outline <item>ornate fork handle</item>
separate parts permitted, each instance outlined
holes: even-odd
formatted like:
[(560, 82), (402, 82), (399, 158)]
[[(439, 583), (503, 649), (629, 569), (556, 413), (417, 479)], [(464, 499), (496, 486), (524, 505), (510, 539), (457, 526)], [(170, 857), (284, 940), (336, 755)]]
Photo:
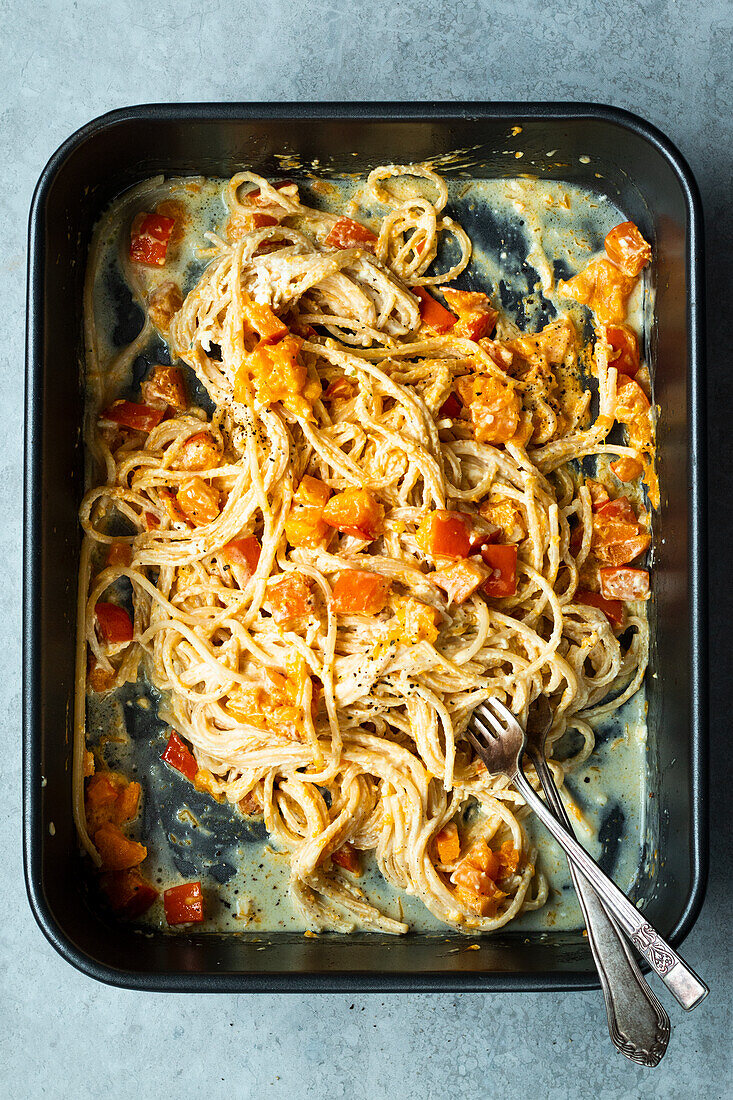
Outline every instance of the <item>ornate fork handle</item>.
[[(665, 1010), (644, 979), (621, 933), (590, 883), (569, 859), (568, 863), (579, 902), (584, 915), (589, 942), (603, 992), (610, 1036), (614, 1044), (624, 1055), (635, 1063), (649, 1067), (656, 1066), (666, 1051), (670, 1035), (670, 1020)], [(547, 801), (555, 815), (572, 835), (572, 828), (552, 775), (542, 754), (527, 748), (527, 754), (533, 762), (542, 784)]]
[(512, 777), (518, 790), (592, 886), (623, 931), (632, 941), (684, 1009), (690, 1010), (700, 1003), (709, 992), (708, 988), (656, 931), (622, 892), (601, 870), (589, 854), (557, 820), (531, 786), (520, 770)]

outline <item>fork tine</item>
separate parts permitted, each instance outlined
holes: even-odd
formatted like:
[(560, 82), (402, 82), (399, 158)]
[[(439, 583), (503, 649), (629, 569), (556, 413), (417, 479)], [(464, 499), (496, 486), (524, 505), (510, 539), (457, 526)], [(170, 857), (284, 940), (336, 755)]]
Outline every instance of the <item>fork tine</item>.
[(493, 730), (483, 721), (481, 717), (474, 712), (471, 722), (474, 728), (489, 745), (496, 741), (496, 736)]
[(502, 703), (493, 696), (484, 701), (483, 705), (497, 714), (508, 723), (517, 723), (516, 716)]
[(506, 732), (500, 721), (492, 711), (487, 707), (485, 703), (481, 703), (475, 709), (473, 713), (475, 722), (479, 718), (485, 724), (489, 724), (498, 737), (502, 737)]

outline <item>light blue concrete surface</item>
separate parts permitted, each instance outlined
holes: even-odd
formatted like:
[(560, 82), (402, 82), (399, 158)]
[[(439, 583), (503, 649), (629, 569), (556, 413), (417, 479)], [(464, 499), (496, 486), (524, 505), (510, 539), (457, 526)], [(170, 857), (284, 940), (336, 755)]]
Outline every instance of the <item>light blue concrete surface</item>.
[[(33, 186), (49, 154), (79, 125), (111, 108), (148, 101), (328, 99), (574, 99), (606, 101), (641, 113), (668, 133), (689, 159), (702, 187), (709, 227), (711, 365), (719, 367), (726, 349), (723, 241), (731, 226), (731, 7), (723, 0), (619, 0), (611, 5), (575, 0), (560, 5), (406, 0), (366, 4), (349, 0), (207, 0), (116, 0), (0, 0), (0, 305), (4, 320), (0, 345), (0, 559), (4, 564), (0, 603), (5, 659), (0, 694), (0, 849), (4, 854), (0, 942), (0, 1095), (24, 1098), (170, 1097), (347, 1098), (537, 1097), (543, 1100), (700, 1097), (710, 1100), (731, 1096), (730, 935), (731, 833), (725, 791), (732, 789), (723, 714), (729, 713), (730, 687), (714, 692), (713, 743), (721, 749), (714, 773), (712, 874), (706, 907), (683, 951), (714, 989), (707, 1002), (689, 1017), (667, 1002), (675, 1027), (668, 1055), (655, 1072), (628, 1065), (609, 1045), (599, 994), (462, 996), (242, 996), (192, 997), (138, 994), (107, 988), (82, 977), (56, 956), (36, 927), (25, 900), (20, 850), (20, 575), (23, 369), (26, 221)], [(729, 371), (715, 376), (714, 412), (733, 398)], [(714, 448), (728, 429), (719, 415), (711, 425)], [(729, 652), (715, 652), (730, 682)], [(720, 558), (715, 557), (714, 580), (724, 577)], [(723, 476), (713, 469), (715, 501)], [(720, 504), (730, 524), (731, 500)]]

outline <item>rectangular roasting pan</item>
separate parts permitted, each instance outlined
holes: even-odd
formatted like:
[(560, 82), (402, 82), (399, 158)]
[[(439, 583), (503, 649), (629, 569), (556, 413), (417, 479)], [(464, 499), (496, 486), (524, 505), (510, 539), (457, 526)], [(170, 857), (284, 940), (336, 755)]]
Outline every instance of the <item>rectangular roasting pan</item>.
[(663, 507), (655, 520), (655, 559), (651, 665), (647, 683), (649, 706), (649, 847), (636, 892), (648, 917), (675, 946), (688, 934), (702, 905), (707, 871), (705, 482), (702, 215), (695, 181), (677, 149), (656, 129), (633, 115), (609, 107), (584, 104), (461, 103), (247, 104), (152, 105), (123, 109), (94, 120), (70, 137), (52, 157), (39, 180), (30, 215), (27, 332), (24, 622), (24, 836), (27, 888), (34, 915), (51, 944), (75, 967), (103, 982), (150, 991), (474, 991), (587, 989), (597, 985), (588, 943), (581, 933), (503, 931), (484, 940), (450, 933), (395, 938), (367, 933), (353, 936), (145, 934), (107, 919), (88, 901), (72, 818), (71, 772), (76, 577), (80, 535), (76, 512), (83, 491), (80, 382), (82, 282), (92, 226), (109, 202), (123, 190), (156, 173), (228, 176), (247, 166), (268, 177), (296, 175), (282, 153), (324, 172), (362, 172), (379, 163), (420, 161), (457, 150), (470, 150), (470, 177), (509, 177), (522, 173), (567, 180), (608, 194), (653, 243), (657, 317), (648, 343), (660, 413), (658, 440)]

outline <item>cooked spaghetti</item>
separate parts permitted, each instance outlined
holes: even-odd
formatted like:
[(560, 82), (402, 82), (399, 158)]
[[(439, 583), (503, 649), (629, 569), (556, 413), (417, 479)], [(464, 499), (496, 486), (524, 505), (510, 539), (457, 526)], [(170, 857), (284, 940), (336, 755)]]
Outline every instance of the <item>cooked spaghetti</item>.
[[(634, 561), (649, 548), (649, 512), (632, 502), (642, 481), (654, 505), (653, 417), (627, 303), (652, 252), (632, 222), (611, 231), (603, 255), (557, 289), (558, 316), (538, 333), (523, 333), (481, 292), (453, 288), (472, 257), (469, 236), (446, 214), (447, 186), (429, 166), (377, 167), (367, 179), (370, 225), (301, 204), (298, 187), (242, 171), (226, 184), (227, 222), (200, 242), (203, 271), (188, 295), (165, 274), (166, 258), (186, 234), (185, 197), (201, 185), (195, 180), (150, 181), (131, 192), (96, 229), (87, 275), (85, 313), (89, 489), (83, 500), (74, 786), (77, 825), (84, 847), (107, 875), (108, 896), (130, 915), (138, 912), (145, 847), (126, 836), (121, 825), (135, 813), (140, 789), (112, 773), (94, 771), (84, 732), (84, 690), (109, 691), (144, 672), (164, 697), (173, 732), (164, 758), (203, 790), (263, 819), (274, 844), (289, 853), (291, 897), (312, 930), (407, 932), (407, 925), (380, 912), (359, 887), (361, 853), (371, 852), (388, 883), (419, 898), (441, 922), (463, 931), (491, 931), (546, 900), (547, 886), (522, 823), (527, 808), (505, 777), (488, 775), (463, 734), (473, 707), (490, 695), (502, 699), (522, 721), (538, 694), (552, 698), (552, 746), (572, 727), (583, 739), (573, 758), (550, 762), (558, 779), (593, 751), (592, 719), (620, 707), (640, 687), (647, 661), (649, 574)], [(117, 232), (125, 277), (146, 318), (138, 337), (115, 358), (100, 352), (93, 297), (101, 249)], [(132, 401), (118, 399), (120, 380), (155, 330), (204, 387), (213, 412), (190, 400), (181, 367), (155, 364)], [(171, 899), (170, 924), (200, 919), (200, 894)], [(594, 339), (584, 347), (573, 302), (590, 307)], [(597, 458), (596, 477), (586, 477), (582, 459)], [(131, 606), (120, 596), (124, 577), (132, 588)]]

